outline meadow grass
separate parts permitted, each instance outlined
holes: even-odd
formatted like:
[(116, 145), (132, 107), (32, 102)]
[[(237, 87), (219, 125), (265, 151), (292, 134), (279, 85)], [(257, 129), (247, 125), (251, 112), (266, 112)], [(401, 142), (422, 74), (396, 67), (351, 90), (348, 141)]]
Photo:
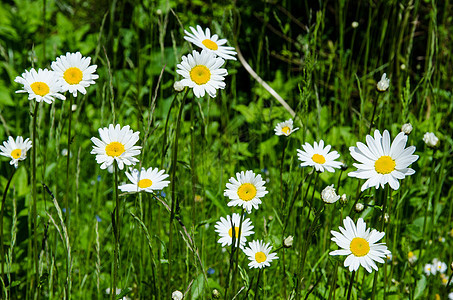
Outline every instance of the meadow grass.
[[(453, 232), (452, 175), (452, 56), (453, 8), (449, 1), (279, 1), (90, 1), (38, 1), (16, 0), (0, 3), (0, 138), (22, 136), (33, 140), (33, 147), (16, 170), (4, 156), (0, 165), (0, 189), (2, 193), (1, 295), (5, 299), (170, 299), (176, 289), (190, 299), (447, 299), (452, 291)], [(406, 146), (414, 145), (419, 159), (410, 166), (416, 173), (399, 181), (400, 188), (360, 189), (364, 181), (346, 175), (356, 169), (349, 148), (376, 130), (389, 130), (392, 141), (406, 122), (413, 126)], [(249, 260), (239, 247), (222, 247), (214, 227), (221, 217), (246, 211), (239, 207), (230, 207), (224, 191), (230, 178), (247, 169), (262, 176), (267, 192), (258, 208), (243, 216), (252, 220), (254, 233), (246, 241), (261, 240), (271, 245), (278, 258), (262, 269), (249, 269)], [(175, 72), (182, 56), (200, 49), (184, 40), (184, 31), (197, 25), (209, 28), (238, 52), (236, 61), (228, 60), (223, 67), (228, 70), (225, 89), (218, 90), (216, 97), (196, 97), (191, 88), (177, 94), (172, 85), (182, 77)], [(141, 133), (137, 145), (142, 147), (135, 169), (157, 167), (169, 175), (170, 186), (154, 193), (126, 193), (115, 187), (129, 182), (124, 169), (102, 170), (91, 153), (93, 137), (99, 137), (98, 129), (119, 123)], [(58, 56), (79, 51), (97, 65), (95, 84), (87, 87), (87, 94), (74, 97), (67, 92), (65, 102), (57, 99), (51, 104), (27, 100), (27, 95), (14, 93), (23, 87), (13, 80), (29, 68), (48, 68)], [(339, 248), (330, 238), (348, 215), (355, 221), (362, 217), (369, 227), (385, 233), (383, 241), (393, 255), (370, 274), (362, 267), (352, 273), (344, 265), (345, 257), (328, 255)], [(322, 140), (339, 153), (343, 167), (333, 172), (316, 172), (312, 167), (301, 167), (296, 150)], [(275, 136), (275, 125), (291, 118), (299, 129), (288, 136)], [(343, 198), (333, 204), (323, 203), (321, 193), (331, 183)], [(425, 269), (435, 259), (447, 263), (447, 270), (429, 273)], [(441, 142), (430, 148), (423, 140), (425, 132), (434, 132)], [(389, 88), (381, 93), (375, 88), (384, 72), (390, 80)], [(283, 242), (288, 236), (294, 236), (292, 244)], [(121, 290), (115, 298), (112, 286)]]

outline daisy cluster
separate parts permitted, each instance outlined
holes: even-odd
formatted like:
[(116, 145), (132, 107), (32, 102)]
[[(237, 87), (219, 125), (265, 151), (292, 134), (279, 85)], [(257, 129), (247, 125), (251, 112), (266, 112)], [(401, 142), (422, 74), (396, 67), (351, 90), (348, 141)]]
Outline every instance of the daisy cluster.
[(194, 50), (186, 56), (182, 56), (182, 62), (178, 64), (176, 72), (184, 78), (180, 81), (175, 83), (174, 87), (178, 91), (182, 91), (184, 87), (192, 88), (194, 95), (198, 98), (202, 98), (207, 93), (210, 97), (214, 98), (218, 89), (224, 89), (226, 85), (224, 81), (225, 77), (228, 73), (224, 66), (226, 60), (236, 60), (234, 48), (226, 45), (227, 39), (220, 39), (216, 33), (212, 35), (209, 28), (204, 29), (197, 24), (196, 28), (190, 26), (190, 31), (184, 30), (185, 34), (184, 39), (198, 47), (201, 48), (201, 52)]

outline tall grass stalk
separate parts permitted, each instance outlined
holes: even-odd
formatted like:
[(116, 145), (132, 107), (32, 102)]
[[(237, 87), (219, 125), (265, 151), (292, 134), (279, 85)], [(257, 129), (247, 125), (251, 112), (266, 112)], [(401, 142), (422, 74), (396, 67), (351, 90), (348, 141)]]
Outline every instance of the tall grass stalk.
[(16, 168), (14, 168), (9, 178), (4, 191), (2, 199), (2, 203), (0, 215), (0, 251), (1, 273), (1, 277), (3, 281), (5, 279), (4, 274), (4, 263), (5, 259), (4, 246), (4, 240), (3, 223), (4, 209), (6, 201), (6, 196), (11, 182), (14, 175), (16, 171)]

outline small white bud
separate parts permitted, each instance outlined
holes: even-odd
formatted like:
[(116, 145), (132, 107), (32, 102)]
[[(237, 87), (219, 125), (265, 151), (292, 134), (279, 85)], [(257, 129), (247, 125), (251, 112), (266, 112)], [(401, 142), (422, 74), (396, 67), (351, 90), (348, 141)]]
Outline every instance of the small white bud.
[(424, 135), (423, 140), (428, 147), (434, 148), (438, 146), (439, 144), (439, 140), (435, 135), (434, 133), (430, 132), (426, 132)]
[(285, 238), (283, 244), (285, 248), (288, 248), (292, 247), (293, 241), (293, 236), (287, 236), (289, 237)]
[(340, 201), (344, 204), (348, 203), (347, 202), (347, 198), (346, 194), (343, 194), (340, 199)]
[(340, 196), (336, 194), (336, 192), (333, 184), (329, 186), (322, 190), (321, 195), (322, 200), (326, 203), (332, 204), (333, 203), (334, 203), (340, 199)]
[(77, 110), (77, 104), (72, 104), (71, 109), (73, 112)]
[(355, 206), (356, 213), (357, 211), (358, 213), (362, 211), (363, 211), (364, 207), (365, 206), (361, 203), (357, 203)]
[(184, 296), (180, 291), (177, 290), (173, 292), (172, 295), (172, 300), (182, 300)]
[(182, 83), (181, 81), (175, 81), (173, 87), (174, 88), (176, 92), (181, 92), (183, 91), (185, 87)]
[(381, 79), (377, 84), (377, 90), (381, 92), (382, 92), (386, 91), (389, 87), (390, 80), (386, 77), (386, 73), (384, 73), (381, 78)]
[(161, 9), (157, 9), (156, 12), (157, 15), (161, 15), (162, 14), (162, 10)]
[(359, 25), (360, 24), (356, 21), (355, 21), (351, 23), (352, 28), (354, 28), (354, 29), (358, 27)]
[(213, 289), (212, 292), (212, 297), (215, 299), (219, 299), (221, 295), (219, 291), (217, 289)]
[(406, 123), (405, 125), (404, 123), (401, 129), (401, 130), (404, 134), (408, 135), (412, 132), (413, 128), (411, 124), (410, 123)]

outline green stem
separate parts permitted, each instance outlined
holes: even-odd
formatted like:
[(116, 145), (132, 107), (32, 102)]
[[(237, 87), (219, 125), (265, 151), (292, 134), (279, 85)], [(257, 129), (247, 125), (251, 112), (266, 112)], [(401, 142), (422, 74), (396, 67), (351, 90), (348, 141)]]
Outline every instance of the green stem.
[(257, 281), (256, 286), (254, 300), (258, 299), (259, 284), (260, 282), (261, 277), (263, 270), (263, 268), (260, 268)]
[(36, 298), (39, 299), (39, 269), (38, 252), (37, 223), (37, 208), (36, 199), (37, 195), (36, 186), (36, 154), (37, 146), (36, 141), (37, 133), (37, 116), (39, 103), (37, 101), (34, 106), (33, 119), (33, 124), (32, 147), (32, 195), (33, 201), (32, 205), (33, 227), (33, 256), (35, 271), (35, 277), (36, 291), (37, 293)]
[(285, 153), (286, 147), (288, 143), (287, 141), (287, 137), (285, 137), (282, 153), (281, 159), (280, 170), (280, 195), (281, 209), (283, 210), (284, 207), (283, 202), (283, 170)]
[(116, 205), (115, 209), (114, 228), (114, 237), (115, 241), (113, 263), (114, 263), (113, 272), (113, 281), (112, 288), (110, 292), (110, 296), (111, 300), (116, 299), (116, 292), (118, 272), (119, 254), (119, 250), (120, 246), (119, 242), (120, 228), (120, 215), (119, 211), (120, 209), (118, 193), (118, 166), (114, 161), (114, 185), (115, 201)]
[(172, 197), (170, 218), (169, 225), (170, 226), (169, 231), (168, 257), (168, 272), (167, 276), (168, 280), (167, 293), (167, 299), (171, 299), (171, 257), (172, 251), (173, 233), (173, 229), (172, 222), (175, 216), (175, 208), (179, 207), (179, 204), (177, 203), (175, 187), (176, 187), (176, 176), (177, 162), (178, 146), (178, 142), (180, 130), (180, 125), (182, 116), (182, 112), (184, 108), (186, 98), (188, 93), (190, 89), (187, 89), (185, 93), (181, 102), (178, 114), (175, 136), (173, 146), (171, 168), (171, 193)]
[(5, 259), (4, 250), (4, 242), (3, 227), (3, 223), (4, 209), (6, 200), (6, 196), (11, 182), (14, 175), (16, 171), (16, 168), (14, 168), (13, 171), (10, 176), (4, 191), (2, 199), (2, 203), (0, 215), (0, 251), (1, 259), (0, 257), (1, 267), (1, 277), (3, 281), (4, 282), (5, 282), (4, 273), (4, 263)]
[(349, 300), (351, 296), (351, 293), (354, 280), (355, 274), (356, 271), (353, 271), (351, 275), (350, 281), (348, 289), (347, 300)]
[(66, 189), (65, 196), (66, 218), (66, 225), (69, 229), (69, 217), (70, 219), (69, 210), (69, 190), (70, 186), (69, 182), (70, 166), (70, 158), (71, 150), (70, 152), (71, 138), (72, 116), (73, 95), (71, 94), (69, 98), (70, 98), (69, 104), (68, 125), (68, 130), (67, 151), (66, 172)]

